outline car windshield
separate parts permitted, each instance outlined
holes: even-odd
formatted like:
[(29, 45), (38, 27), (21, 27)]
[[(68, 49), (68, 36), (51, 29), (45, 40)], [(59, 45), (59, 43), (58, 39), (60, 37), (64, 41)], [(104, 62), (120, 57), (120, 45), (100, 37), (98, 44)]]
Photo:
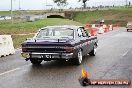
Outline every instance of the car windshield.
[(61, 38), (65, 38), (72, 39), (74, 34), (73, 29), (66, 28), (62, 28), (58, 27), (59, 28), (46, 28), (41, 30), (36, 37), (36, 38), (43, 39), (49, 38), (58, 39), (59, 38), (60, 39)]

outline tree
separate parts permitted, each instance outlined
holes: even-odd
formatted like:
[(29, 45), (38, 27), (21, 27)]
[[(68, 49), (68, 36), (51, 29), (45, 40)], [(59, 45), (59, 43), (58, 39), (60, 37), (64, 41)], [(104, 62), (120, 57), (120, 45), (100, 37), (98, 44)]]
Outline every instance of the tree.
[(79, 0), (79, 2), (82, 1), (83, 3), (83, 7), (85, 10), (86, 6), (86, 2), (90, 0)]
[(60, 6), (64, 7), (68, 4), (67, 1), (68, 0), (53, 0), (55, 4), (56, 2), (57, 6), (62, 7)]
[(129, 0), (129, 6), (131, 6), (131, 2)]

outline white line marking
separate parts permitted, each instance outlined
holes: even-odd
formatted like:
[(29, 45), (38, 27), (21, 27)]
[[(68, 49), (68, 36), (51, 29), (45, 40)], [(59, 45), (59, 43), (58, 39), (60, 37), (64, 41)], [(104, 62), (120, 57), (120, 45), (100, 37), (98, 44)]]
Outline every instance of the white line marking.
[(13, 72), (21, 69), (24, 67), (26, 67), (31, 65), (33, 64), (27, 64), (29, 65), (25, 65), (19, 68), (16, 68), (2, 73), (0, 73), (0, 76)]
[(16, 68), (16, 69), (11, 70), (1, 73), (0, 72), (0, 76), (13, 72), (17, 70), (20, 70), (20, 68)]
[(122, 55), (123, 57), (126, 56), (131, 49), (128, 49), (130, 50), (126, 50), (128, 51), (126, 52)]

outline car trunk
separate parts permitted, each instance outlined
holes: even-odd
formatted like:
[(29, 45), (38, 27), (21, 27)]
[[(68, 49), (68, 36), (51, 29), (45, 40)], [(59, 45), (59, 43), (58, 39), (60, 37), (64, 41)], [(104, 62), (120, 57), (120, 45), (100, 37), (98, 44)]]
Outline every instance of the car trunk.
[(66, 52), (66, 49), (64, 48), (69, 47), (73, 47), (71, 46), (73, 45), (69, 44), (69, 40), (66, 40), (62, 39), (64, 40), (57, 39), (55, 40), (38, 40), (30, 41), (25, 45), (24, 45), (26, 52), (34, 52), (49, 53), (62, 53)]

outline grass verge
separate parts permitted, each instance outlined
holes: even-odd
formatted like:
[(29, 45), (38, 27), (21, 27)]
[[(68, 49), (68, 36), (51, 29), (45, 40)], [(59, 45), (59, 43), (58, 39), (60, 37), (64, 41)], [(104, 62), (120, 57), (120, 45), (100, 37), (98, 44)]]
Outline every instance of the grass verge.
[(36, 32), (39, 28), (52, 25), (83, 25), (81, 23), (66, 19), (52, 18), (48, 18), (50, 19), (45, 19), (32, 22), (28, 22), (15, 20), (13, 24), (11, 24), (11, 21), (0, 21), (0, 34), (20, 34), (24, 33), (29, 34), (27, 33), (32, 33)]
[(120, 24), (122, 26), (126, 26), (127, 22), (132, 21), (132, 8), (124, 8), (120, 9), (117, 9), (103, 10), (90, 11), (82, 12), (73, 12), (73, 19), (76, 21), (84, 24), (89, 23), (99, 23), (100, 20), (104, 19), (106, 24)]
[(22, 42), (23, 42), (28, 38), (30, 38), (34, 36), (35, 35), (12, 35), (13, 43), (15, 48), (19, 48), (20, 47)]

